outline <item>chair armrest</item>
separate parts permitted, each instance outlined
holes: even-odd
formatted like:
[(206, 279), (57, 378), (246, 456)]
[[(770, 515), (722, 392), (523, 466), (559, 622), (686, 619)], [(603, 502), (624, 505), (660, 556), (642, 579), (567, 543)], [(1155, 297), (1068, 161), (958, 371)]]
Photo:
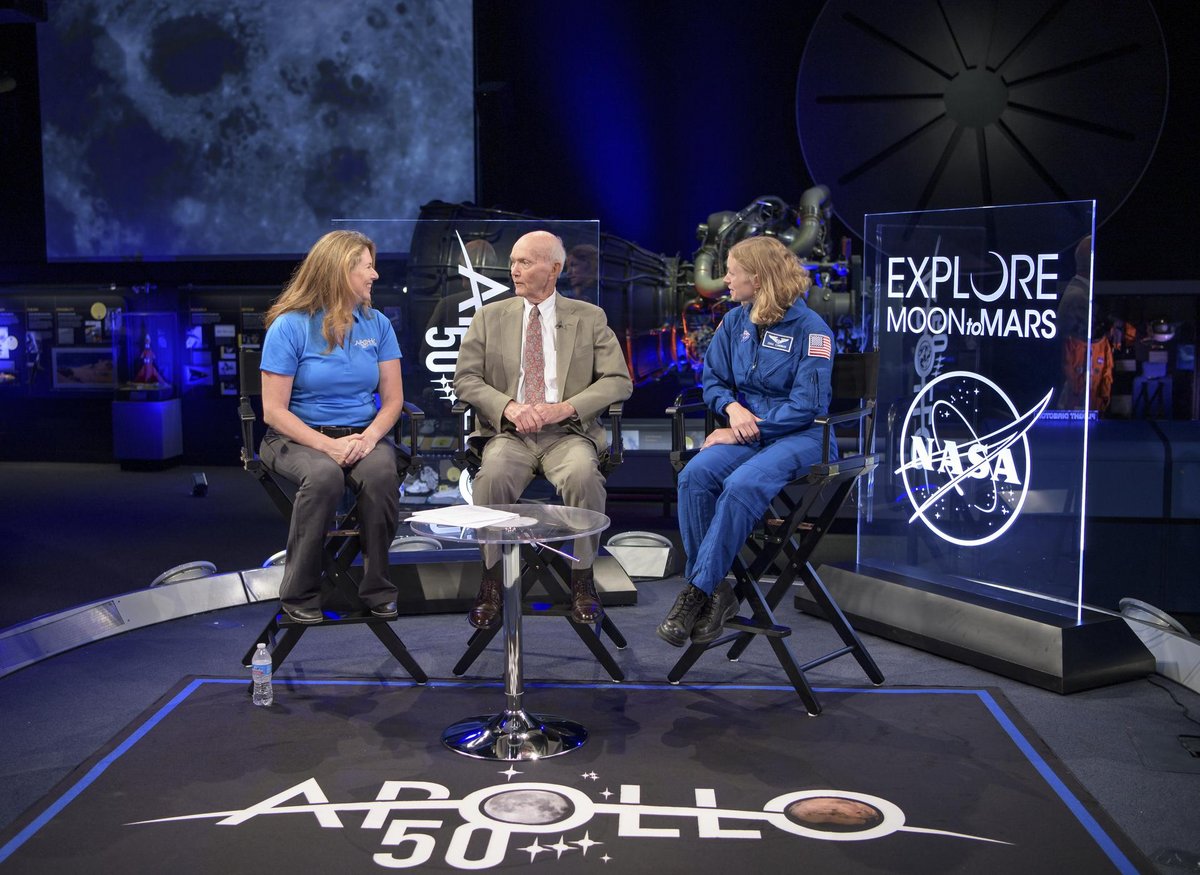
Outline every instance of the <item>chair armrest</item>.
[(830, 447), (834, 436), (833, 432), (835, 427), (846, 423), (859, 421), (873, 412), (875, 407), (875, 401), (869, 399), (862, 402), (861, 406), (833, 414), (827, 414), (814, 420), (814, 425), (822, 427), (822, 457), (823, 463), (828, 464), (830, 460)]
[(622, 418), (623, 412), (623, 402), (615, 402), (609, 406), (607, 411), (611, 426), (612, 436), (608, 452), (608, 461), (607, 466), (610, 471), (620, 465), (623, 460)]
[(665, 412), (672, 418), (672, 458), (677, 460), (687, 451), (686, 444), (685, 419), (688, 415), (703, 412), (705, 416), (705, 435), (711, 433), (724, 419), (713, 412), (702, 399), (698, 388), (690, 388), (680, 393), (673, 405), (667, 408)]
[(403, 436), (405, 422), (407, 421), (409, 465), (414, 464), (418, 459), (419, 433), (425, 419), (424, 411), (412, 402), (404, 401), (401, 417), (393, 427), (393, 439), (399, 449), (405, 450)]
[(474, 409), (465, 402), (458, 400), (451, 406), (451, 413), (457, 420), (457, 444), (453, 456), (454, 463), (461, 469), (468, 469), (468, 440), (470, 432), (474, 429)]
[(257, 417), (249, 397), (244, 395), (239, 399), (239, 409), (242, 443), (240, 454), (243, 467), (249, 470), (249, 466), (255, 461), (254, 432), (254, 427)]

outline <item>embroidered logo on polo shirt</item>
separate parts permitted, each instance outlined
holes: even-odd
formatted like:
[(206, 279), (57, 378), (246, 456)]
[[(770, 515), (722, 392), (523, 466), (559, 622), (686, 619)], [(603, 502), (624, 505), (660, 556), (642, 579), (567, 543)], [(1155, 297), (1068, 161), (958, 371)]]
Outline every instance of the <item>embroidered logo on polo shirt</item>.
[(786, 335), (779, 334), (769, 331), (765, 331), (762, 346), (767, 349), (771, 349), (786, 352), (791, 352), (793, 344), (793, 337)]
[(369, 347), (377, 346), (377, 340), (373, 338), (365, 338), (354, 341), (354, 345), (362, 349), (371, 348)]

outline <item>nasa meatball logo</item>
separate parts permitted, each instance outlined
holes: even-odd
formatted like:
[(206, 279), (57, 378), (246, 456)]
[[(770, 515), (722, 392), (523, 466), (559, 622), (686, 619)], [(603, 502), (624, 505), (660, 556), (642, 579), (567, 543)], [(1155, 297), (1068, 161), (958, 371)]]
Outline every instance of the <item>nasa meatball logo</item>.
[(998, 539), (1017, 521), (1028, 493), (1032, 464), (1027, 433), (1049, 403), (1052, 391), (1027, 411), (1021, 412), (997, 384), (979, 374), (956, 370), (937, 377), (920, 388), (908, 410), (900, 435), (900, 464), (895, 473), (900, 475), (913, 511), (908, 522), (922, 521), (936, 536), (959, 546), (980, 546)]

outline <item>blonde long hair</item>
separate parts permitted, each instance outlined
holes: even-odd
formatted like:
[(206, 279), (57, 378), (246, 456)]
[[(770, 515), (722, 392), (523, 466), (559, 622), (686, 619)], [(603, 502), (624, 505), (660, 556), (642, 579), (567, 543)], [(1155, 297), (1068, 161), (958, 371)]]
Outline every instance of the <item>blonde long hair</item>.
[(356, 265), (364, 247), (368, 250), (371, 260), (375, 261), (376, 251), (375, 244), (361, 232), (350, 230), (335, 230), (326, 234), (317, 241), (297, 268), (282, 292), (267, 311), (266, 327), (285, 312), (300, 311), (312, 315), (323, 309), (325, 313), (321, 332), (327, 343), (326, 354), (342, 344), (353, 322), (356, 300), (350, 286), (349, 273)]
[(787, 310), (798, 297), (807, 293), (812, 284), (811, 276), (792, 252), (775, 237), (756, 236), (741, 240), (730, 249), (728, 255), (735, 258), (749, 273), (757, 277), (760, 285), (754, 299), (751, 311), (751, 321), (757, 325), (772, 325), (779, 322)]

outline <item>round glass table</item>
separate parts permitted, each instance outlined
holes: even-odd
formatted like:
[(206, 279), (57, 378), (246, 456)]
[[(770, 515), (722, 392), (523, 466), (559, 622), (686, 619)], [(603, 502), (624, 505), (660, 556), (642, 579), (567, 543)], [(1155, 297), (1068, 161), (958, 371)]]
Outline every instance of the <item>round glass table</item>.
[(587, 731), (582, 725), (556, 716), (532, 714), (524, 709), (521, 630), (522, 610), (519, 546), (525, 543), (543, 546), (599, 533), (609, 526), (610, 520), (605, 514), (585, 509), (553, 505), (515, 504), (478, 507), (480, 513), (489, 510), (516, 515), (501, 522), (473, 527), (441, 524), (411, 519), (407, 522), (414, 533), (448, 541), (497, 545), (502, 548), (503, 592), (502, 608), (505, 655), (505, 708), (497, 714), (467, 718), (452, 725), (443, 733), (442, 742), (452, 750), (476, 758), (510, 761), (538, 759), (567, 752), (580, 746), (587, 740)]

